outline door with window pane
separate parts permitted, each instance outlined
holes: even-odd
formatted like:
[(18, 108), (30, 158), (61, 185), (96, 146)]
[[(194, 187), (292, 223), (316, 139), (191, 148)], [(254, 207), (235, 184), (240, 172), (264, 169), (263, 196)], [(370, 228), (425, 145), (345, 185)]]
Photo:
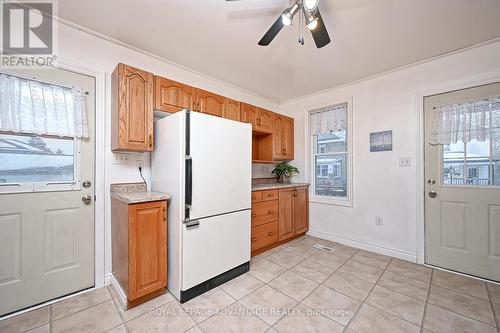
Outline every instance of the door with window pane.
[[(464, 273), (493, 280), (500, 281), (500, 84), (492, 84), (428, 97), (424, 99), (425, 117), (425, 261), (429, 264)], [(471, 123), (448, 122), (447, 132), (459, 139), (447, 143), (433, 144), (432, 132), (436, 132), (436, 109), (448, 106), (458, 110), (460, 105), (468, 105), (472, 108)], [(474, 138), (464, 141), (459, 134), (465, 129), (476, 135), (474, 131), (478, 122), (482, 122), (481, 127), (483, 131), (481, 139)], [(480, 117), (479, 106), (487, 108), (486, 117)]]
[[(94, 286), (94, 93), (95, 79), (87, 76), (59, 69), (45, 69), (43, 70), (18, 72), (20, 76), (28, 75), (41, 81), (68, 86), (77, 86), (89, 93), (84, 96), (86, 104), (89, 138), (81, 139), (63, 136), (6, 132), (0, 132), (0, 316), (38, 304)], [(6, 73), (16, 75), (15, 71)]]

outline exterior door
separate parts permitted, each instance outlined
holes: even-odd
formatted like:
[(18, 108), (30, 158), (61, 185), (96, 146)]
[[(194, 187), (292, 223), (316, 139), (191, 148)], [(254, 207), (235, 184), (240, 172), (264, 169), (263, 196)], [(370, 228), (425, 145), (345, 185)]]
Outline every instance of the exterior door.
[[(30, 135), (17, 135), (13, 133), (0, 133), (0, 316), (94, 286), (94, 104), (95, 79), (91, 77), (59, 69), (45, 69), (22, 74), (67, 86), (78, 86), (88, 93), (85, 98), (88, 112), (89, 139), (80, 139)], [(88, 196), (89, 201), (86, 205), (81, 198)]]
[[(432, 127), (434, 106), (475, 101), (500, 95), (500, 83), (427, 97), (424, 100), (425, 116), (425, 260), (428, 264), (500, 282), (500, 142), (496, 140), (481, 142), (473, 140), (469, 143), (460, 142), (448, 145), (429, 145)], [(500, 123), (500, 110), (493, 112), (493, 122)], [(500, 131), (499, 127), (491, 131)]]

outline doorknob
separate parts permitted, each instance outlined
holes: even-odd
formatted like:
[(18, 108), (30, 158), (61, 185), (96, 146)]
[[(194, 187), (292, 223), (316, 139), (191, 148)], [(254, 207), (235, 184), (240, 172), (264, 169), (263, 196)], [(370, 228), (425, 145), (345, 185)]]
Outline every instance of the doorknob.
[(438, 195), (437, 194), (436, 191), (429, 191), (429, 197), (434, 198)]
[(91, 196), (89, 195), (84, 195), (82, 198), (83, 203), (87, 205), (89, 205), (91, 202)]

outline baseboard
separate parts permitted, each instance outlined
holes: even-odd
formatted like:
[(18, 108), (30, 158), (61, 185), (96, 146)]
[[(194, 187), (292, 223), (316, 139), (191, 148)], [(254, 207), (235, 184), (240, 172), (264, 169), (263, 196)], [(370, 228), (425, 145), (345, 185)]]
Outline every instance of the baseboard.
[(115, 278), (112, 274), (109, 275), (110, 281), (110, 283), (116, 293), (118, 297), (117, 297), (123, 309), (126, 310), (127, 308), (127, 297), (125, 293)]
[(105, 275), (104, 280), (104, 286), (109, 286), (111, 283), (111, 274), (107, 274), (109, 275)]
[(314, 230), (309, 230), (306, 235), (315, 237), (327, 240), (332, 241), (345, 245), (358, 248), (369, 251), (381, 254), (412, 262), (416, 262), (416, 254), (414, 253), (404, 251), (387, 247), (381, 246), (337, 236), (325, 232)]

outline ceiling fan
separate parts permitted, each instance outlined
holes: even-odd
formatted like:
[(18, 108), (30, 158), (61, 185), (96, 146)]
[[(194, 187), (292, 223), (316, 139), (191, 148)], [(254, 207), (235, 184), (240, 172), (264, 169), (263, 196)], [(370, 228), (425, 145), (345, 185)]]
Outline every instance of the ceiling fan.
[[(319, 0), (293, 0), (290, 6), (284, 10), (267, 32), (264, 35), (258, 43), (259, 46), (268, 46), (281, 30), (283, 27), (291, 25), (297, 13), (302, 12), (305, 22), (306, 27), (310, 30), (317, 48), (322, 48), (330, 43), (330, 38), (325, 26), (318, 6), (319, 4)], [(303, 37), (299, 37), (299, 43), (303, 45), (304, 43)], [(225, 0), (228, 1), (235, 1), (233, 0)]]

